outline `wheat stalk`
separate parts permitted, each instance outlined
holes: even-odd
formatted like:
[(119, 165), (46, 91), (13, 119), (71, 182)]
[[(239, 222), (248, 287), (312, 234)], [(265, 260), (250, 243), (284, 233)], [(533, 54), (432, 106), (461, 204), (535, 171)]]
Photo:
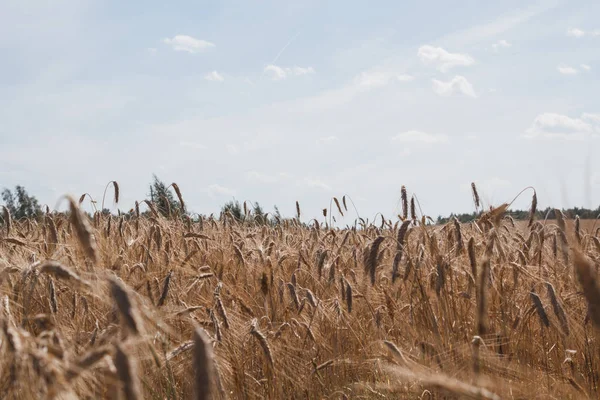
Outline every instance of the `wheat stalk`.
[(140, 333), (140, 325), (138, 313), (131, 300), (128, 291), (122, 283), (117, 278), (110, 278), (109, 281), (111, 293), (114, 301), (125, 324), (131, 332), (137, 335)]
[(274, 374), (274, 362), (272, 353), (271, 348), (266, 338), (262, 332), (258, 328), (258, 321), (254, 318), (251, 323), (251, 328), (250, 332), (253, 337), (257, 340), (270, 367), (270, 369)]
[(402, 220), (404, 221), (408, 219), (408, 202), (406, 186), (402, 185), (401, 190), (402, 213)]
[(65, 196), (69, 203), (70, 211), (69, 217), (79, 242), (87, 256), (95, 263), (97, 259), (97, 252), (95, 240), (91, 232), (91, 228), (88, 221), (79, 208), (77, 202), (70, 196)]
[(11, 215), (9, 210), (6, 206), (2, 205), (3, 211), (3, 218), (6, 230), (6, 235), (10, 237), (10, 233), (12, 225), (12, 220)]
[(114, 362), (117, 371), (117, 375), (122, 387), (124, 396), (126, 400), (135, 400), (143, 398), (140, 393), (137, 375), (136, 366), (133, 360), (124, 350), (121, 345), (117, 344), (115, 353)]
[(169, 291), (170, 283), (172, 276), (172, 271), (170, 271), (167, 275), (164, 281), (163, 288), (157, 304), (157, 308), (163, 306), (167, 298)]
[(600, 288), (598, 285), (598, 281), (596, 269), (590, 260), (578, 250), (574, 249), (574, 262), (576, 273), (583, 290), (583, 292), (588, 304), (589, 315), (592, 321), (596, 326), (600, 326)]
[(205, 331), (201, 328), (197, 327), (194, 331), (193, 344), (193, 360), (195, 388), (195, 400), (207, 400), (212, 399), (213, 392), (212, 385), (214, 374), (214, 359), (212, 346), (209, 338)]

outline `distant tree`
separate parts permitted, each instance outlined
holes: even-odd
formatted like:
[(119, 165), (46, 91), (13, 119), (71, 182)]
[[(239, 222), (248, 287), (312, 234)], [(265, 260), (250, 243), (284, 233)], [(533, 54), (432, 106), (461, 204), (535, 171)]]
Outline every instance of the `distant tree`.
[(274, 205), (274, 217), (275, 223), (279, 223), (279, 222), (283, 221), (284, 218), (283, 218), (279, 209), (277, 205)]
[(150, 185), (150, 194), (149, 192), (150, 201), (155, 204), (158, 212), (165, 217), (183, 214), (181, 211), (180, 205), (173, 195), (171, 191), (168, 190), (168, 186), (155, 175), (153, 175), (153, 181)]
[[(563, 214), (568, 218), (574, 218), (578, 216), (582, 219), (596, 219), (600, 214), (600, 207), (593, 209), (575, 207), (568, 209), (562, 209)], [(454, 216), (461, 222), (464, 223), (473, 221), (480, 217), (482, 213), (472, 213), (456, 214), (452, 213), (447, 217), (438, 216), (436, 223), (439, 224), (445, 224), (451, 221)], [(545, 209), (536, 211), (535, 219), (544, 221), (545, 219), (552, 220), (556, 219), (555, 209), (549, 207)], [(530, 210), (508, 210), (506, 214), (516, 220), (529, 220)]]
[(41, 215), (42, 211), (37, 199), (33, 196), (29, 195), (23, 186), (17, 185), (15, 188), (14, 192), (6, 188), (2, 192), (2, 198), (11, 215), (15, 219), (37, 217)]
[(265, 224), (268, 222), (267, 217), (263, 209), (258, 202), (255, 202), (253, 206), (253, 219), (255, 223), (260, 224)]
[(229, 213), (238, 221), (242, 221), (246, 218), (245, 217), (242, 207), (239, 201), (235, 200), (231, 200), (223, 205), (221, 209), (221, 216), (228, 212)]
[(266, 214), (263, 208), (258, 202), (250, 203), (252, 208), (248, 213), (248, 216), (244, 211), (244, 207), (239, 201), (234, 199), (224, 204), (221, 208), (221, 216), (227, 213), (231, 214), (237, 221), (242, 222), (254, 223), (259, 225), (266, 224), (270, 223), (267, 212)]

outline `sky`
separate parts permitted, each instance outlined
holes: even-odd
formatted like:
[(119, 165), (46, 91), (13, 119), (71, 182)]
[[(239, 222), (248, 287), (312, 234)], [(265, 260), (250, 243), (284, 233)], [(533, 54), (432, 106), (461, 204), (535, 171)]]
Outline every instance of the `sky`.
[[(350, 196), (362, 218), (372, 218), (379, 212), (390, 218), (399, 212), (401, 185), (418, 198), (423, 214), (434, 216), (474, 210), (469, 184), (475, 181), (486, 207), (509, 201), (526, 186), (536, 187), (540, 207), (597, 207), (600, 202), (600, 166), (595, 156), (600, 140), (600, 2), (596, 1), (395, 1), (196, 1), (2, 0), (0, 10), (0, 187), (22, 186), (53, 209), (62, 195), (89, 193), (100, 202), (106, 183), (116, 179), (122, 189), (118, 209), (127, 210), (147, 196), (153, 173), (166, 183), (177, 182), (190, 211), (206, 214), (216, 213), (227, 200), (257, 201), (269, 212), (276, 204), (283, 214), (292, 217), (298, 200), (305, 218), (317, 217), (333, 197)], [(514, 203), (514, 208), (528, 209), (531, 196), (527, 193)], [(353, 221), (355, 214), (349, 213), (340, 223)]]

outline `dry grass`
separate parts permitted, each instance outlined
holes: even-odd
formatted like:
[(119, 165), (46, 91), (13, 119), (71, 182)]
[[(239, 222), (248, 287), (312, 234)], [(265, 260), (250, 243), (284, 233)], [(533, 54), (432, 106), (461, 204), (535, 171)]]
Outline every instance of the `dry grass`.
[[(389, 221), (348, 230), (301, 225), (298, 218), (273, 226), (243, 225), (230, 218), (192, 222), (161, 218), (150, 203), (151, 217), (96, 216), (90, 221), (79, 210), (77, 202), (69, 197), (70, 216), (51, 212), (39, 221), (2, 218), (11, 224), (0, 231), (0, 286), (2, 297), (0, 312), (0, 392), (4, 398), (144, 398), (148, 399), (269, 398), (480, 398), (598, 398), (598, 330), (600, 295), (597, 276), (600, 247), (593, 221), (569, 221), (514, 222), (502, 216), (504, 206), (487, 214), (478, 223), (425, 227), (414, 215), (414, 201), (403, 198), (403, 222)], [(347, 212), (345, 196), (329, 214)], [(184, 204), (178, 185), (173, 186), (183, 208)], [(113, 182), (117, 202), (119, 187)]]

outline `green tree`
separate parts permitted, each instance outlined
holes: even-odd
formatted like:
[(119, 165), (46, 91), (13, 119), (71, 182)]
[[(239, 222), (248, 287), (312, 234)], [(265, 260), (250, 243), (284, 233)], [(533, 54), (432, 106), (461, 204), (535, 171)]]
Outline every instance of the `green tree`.
[(149, 192), (150, 201), (155, 204), (158, 212), (165, 217), (183, 214), (180, 205), (173, 195), (171, 191), (168, 190), (168, 186), (163, 182), (153, 173), (153, 181), (150, 185), (150, 194)]
[(278, 224), (282, 222), (284, 219), (277, 205), (274, 205), (274, 212), (273, 216), (274, 224)]
[(233, 200), (224, 204), (221, 209), (221, 215), (223, 215), (228, 212), (238, 221), (243, 221), (245, 217), (242, 207), (239, 201), (235, 200)]
[(264, 224), (268, 223), (267, 216), (264, 211), (260, 204), (256, 201), (253, 206), (253, 219), (255, 223), (260, 224)]
[(13, 218), (18, 219), (24, 218), (37, 217), (41, 215), (42, 211), (37, 199), (33, 196), (29, 195), (23, 186), (17, 185), (15, 188), (14, 192), (6, 188), (2, 192), (2, 198), (6, 206), (10, 212)]

